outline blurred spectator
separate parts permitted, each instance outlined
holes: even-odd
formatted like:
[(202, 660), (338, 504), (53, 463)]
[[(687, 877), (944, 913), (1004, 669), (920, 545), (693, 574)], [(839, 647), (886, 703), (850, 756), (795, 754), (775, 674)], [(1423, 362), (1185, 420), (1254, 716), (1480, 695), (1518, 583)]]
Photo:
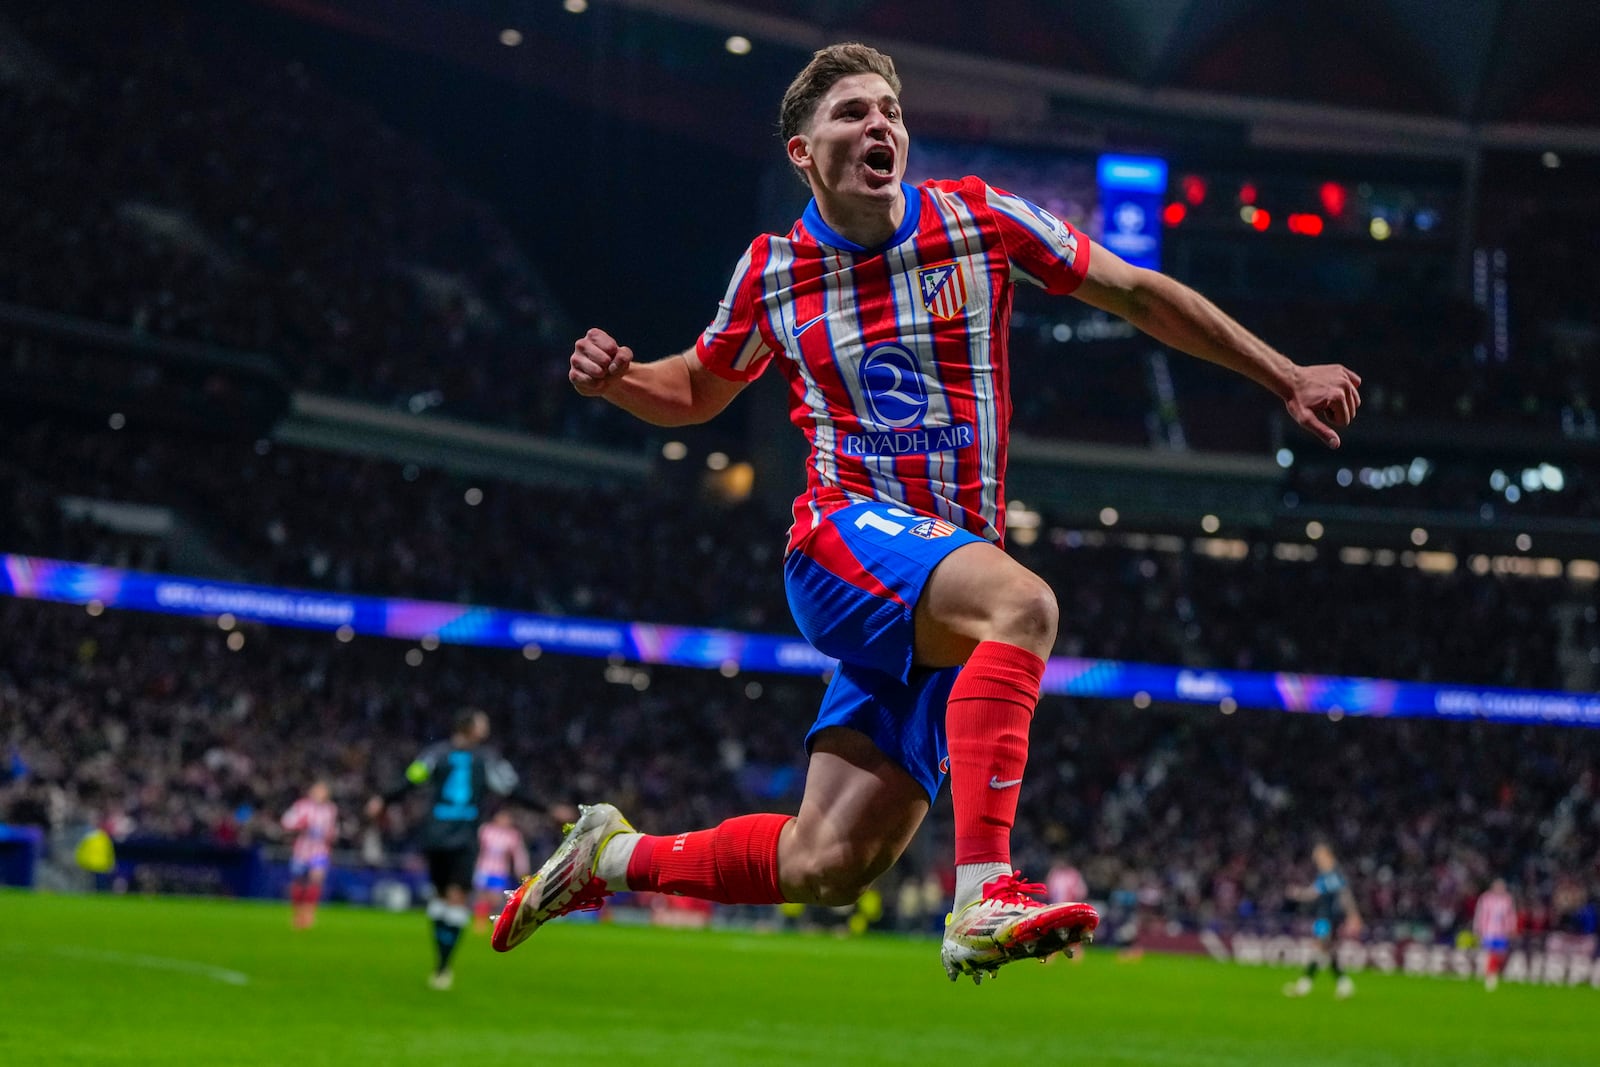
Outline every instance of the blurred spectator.
[[(229, 652), (221, 632), (201, 622), (114, 612), (95, 618), (67, 605), (0, 602), (4, 632), (29, 636), (0, 645), (0, 701), (8, 712), (0, 742), (14, 750), (26, 773), (0, 788), (0, 819), (61, 827), (99, 824), (128, 833), (253, 842), (277, 836), (274, 819), (312, 776), (326, 776), (336, 800), (348, 807), (402, 770), (419, 738), (446, 731), (452, 709), (466, 702), (491, 709), (506, 753), (534, 789), (558, 802), (614, 799), (642, 828), (713, 823), (754, 803), (780, 810), (797, 802), (798, 773), (788, 797), (742, 795), (749, 769), (804, 766), (797, 744), (821, 694), (820, 680), (724, 678), (713, 672), (650, 668), (645, 686), (611, 683), (599, 661), (545, 657), (533, 664), (507, 652), (442, 648), (415, 668), (403, 667), (398, 642), (250, 628), (242, 651)], [(1123, 894), (1128, 910), (1152, 919), (1209, 924), (1286, 923), (1294, 916), (1282, 888), (1305, 877), (1304, 856), (1318, 837), (1336, 844), (1367, 922), (1377, 934), (1446, 932), (1468, 921), (1477, 889), (1500, 873), (1516, 886), (1529, 929), (1592, 932), (1600, 890), (1600, 733), (1591, 730), (1427, 721), (1341, 721), (1280, 714), (1128, 709), (1047, 697), (1037, 717), (1016, 839), (1023, 869), (1047, 870), (1057, 841), (1088, 858), (1081, 872), (1094, 899)], [(942, 797), (895, 879), (923, 881), (917, 857), (949, 855), (949, 802)], [(943, 911), (923, 899), (917, 918)]]

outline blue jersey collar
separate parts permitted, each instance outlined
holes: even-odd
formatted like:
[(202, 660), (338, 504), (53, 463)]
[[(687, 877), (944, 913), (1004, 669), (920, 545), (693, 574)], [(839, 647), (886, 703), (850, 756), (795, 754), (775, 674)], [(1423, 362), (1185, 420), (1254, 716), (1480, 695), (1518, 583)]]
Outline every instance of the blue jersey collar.
[(824, 221), (814, 198), (807, 204), (801, 220), (806, 228), (819, 242), (838, 249), (856, 254), (870, 254), (898, 245), (915, 233), (920, 221), (921, 202), (920, 189), (902, 181), (901, 186), (905, 202), (905, 210), (902, 222), (890, 239), (875, 248), (869, 248), (858, 244), (837, 233)]

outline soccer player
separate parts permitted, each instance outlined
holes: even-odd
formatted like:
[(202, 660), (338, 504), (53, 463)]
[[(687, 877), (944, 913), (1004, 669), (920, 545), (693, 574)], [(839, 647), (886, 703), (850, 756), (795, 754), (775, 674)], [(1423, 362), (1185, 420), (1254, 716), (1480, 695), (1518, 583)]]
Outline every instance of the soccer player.
[(312, 927), (329, 864), (329, 851), (338, 831), (338, 814), (336, 806), (330, 801), (330, 789), (323, 780), (313, 782), (305, 796), (297, 800), (280, 819), (285, 830), (296, 835), (292, 850), (290, 868), (290, 893), (294, 928), (305, 929)]
[(1298, 997), (1309, 994), (1321, 961), (1325, 957), (1336, 980), (1335, 996), (1344, 1000), (1355, 993), (1353, 979), (1343, 972), (1336, 953), (1336, 938), (1342, 932), (1352, 936), (1360, 931), (1361, 921), (1353, 896), (1330, 847), (1324, 842), (1313, 847), (1313, 862), (1319, 873), (1310, 885), (1291, 888), (1287, 894), (1291, 899), (1314, 904), (1314, 934), (1319, 942), (1319, 952), (1308, 964), (1305, 974), (1284, 988), (1285, 995)]
[(503, 899), (504, 892), (510, 889), (513, 878), (526, 876), (532, 869), (524, 837), (515, 825), (510, 808), (501, 808), (491, 821), (481, 826), (478, 832), (478, 856), (474, 872), (473, 884), (476, 895), (474, 910), (474, 929), (481, 934), (493, 905)]
[(973, 177), (904, 185), (909, 138), (891, 58), (860, 44), (821, 49), (785, 92), (780, 117), (788, 160), (814, 197), (786, 236), (762, 235), (749, 246), (710, 325), (691, 349), (648, 363), (599, 328), (575, 342), (568, 379), (581, 395), (603, 398), (651, 424), (673, 426), (706, 422), (771, 365), (789, 381), (791, 419), (809, 439), (808, 484), (795, 503), (784, 568), (791, 609), (806, 639), (839, 662), (807, 740), (810, 764), (798, 815), (750, 814), (705, 830), (661, 836), (639, 835), (610, 804), (587, 807), (554, 857), (513, 895), (495, 928), (494, 945), (509, 950), (547, 921), (625, 888), (676, 893), (730, 903), (847, 905), (896, 860), (920, 825), (949, 768), (955, 819), (956, 899), (940, 953), (947, 975), (980, 978), (1014, 959), (1049, 955), (1091, 934), (1098, 917), (1086, 903), (1046, 904), (1011, 865), (1010, 836), (1026, 762), (1029, 729), (1059, 617), (1051, 588), (1002, 550), (1010, 379), (1007, 333), (1014, 285), (1025, 282), (1117, 314), (1169, 345), (1249, 376), (1278, 395), (1296, 421), (1333, 447), (1357, 408), (1359, 378), (1341, 366), (1297, 367), (1193, 291), (1159, 273), (1132, 267), (1040, 207)]
[(1485, 989), (1492, 992), (1498, 987), (1500, 973), (1506, 960), (1510, 938), (1516, 934), (1518, 925), (1516, 905), (1503, 878), (1496, 878), (1489, 889), (1479, 897), (1475, 907), (1473, 923), (1474, 932), (1485, 953)]
[(437, 962), (428, 984), (435, 989), (448, 990), (454, 982), (450, 962), (461, 935), (472, 919), (467, 899), (476, 860), (479, 827), (483, 821), (489, 793), (510, 796), (517, 787), (517, 774), (499, 754), (485, 746), (491, 729), (488, 716), (481, 710), (466, 707), (457, 714), (450, 740), (429, 746), (406, 768), (404, 781), (385, 795), (373, 797), (368, 806), (369, 817), (377, 818), (385, 808), (414, 788), (426, 792), (427, 812), (419, 837), (435, 895), (426, 908), (433, 928)]

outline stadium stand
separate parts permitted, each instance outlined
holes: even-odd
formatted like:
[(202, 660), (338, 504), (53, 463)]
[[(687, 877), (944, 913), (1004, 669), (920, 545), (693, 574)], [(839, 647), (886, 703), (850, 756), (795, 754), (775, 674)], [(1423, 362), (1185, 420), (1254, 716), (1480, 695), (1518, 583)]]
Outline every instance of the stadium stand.
[[(563, 380), (572, 327), (543, 279), (562, 259), (531, 256), (501, 209), (431, 151), (304, 63), (286, 63), (198, 4), (94, 5), (72, 2), (8, 10), (0, 27), (15, 61), (0, 72), (0, 135), (12, 149), (0, 189), (0, 344), (13, 374), (74, 363), (82, 379), (149, 376), (14, 326), (39, 311), (146, 339), (202, 342), (280, 363), (296, 388), (637, 450), (651, 435), (601, 405), (575, 402)], [(795, 746), (820, 694), (820, 684), (444, 648), (407, 667), (398, 643), (248, 628), (237, 651), (208, 623), (0, 601), (0, 821), (43, 827), (68, 844), (88, 825), (133, 835), (244, 844), (276, 840), (275, 815), (318, 773), (348, 811), (390, 779), (462, 702), (491, 709), (507, 752), (552, 802), (614, 798), (650, 829), (712, 823), (750, 805), (793, 805), (804, 763)], [(1048, 698), (1039, 717), (1018, 839), (1040, 843), (1032, 868), (1071, 855), (1098, 896), (1122, 895), (1152, 915), (1191, 927), (1287, 923), (1284, 895), (1315, 837), (1330, 836), (1347, 858), (1363, 910), (1379, 925), (1443, 936), (1465, 924), (1473, 892), (1493, 873), (1515, 880), (1531, 927), (1594, 934), (1600, 897), (1600, 751), (1594, 731), (1120, 708)], [(575, 489), (468, 478), (405, 459), (360, 458), (285, 446), (266, 436), (186, 438), (140, 424), (118, 431), (8, 406), (0, 423), (0, 551), (307, 587), (774, 632), (790, 629), (777, 563), (784, 520), (760, 503), (707, 500), (687, 474), (646, 486)], [(1045, 513), (1038, 540), (1013, 550), (1059, 592), (1062, 654), (1180, 664), (1592, 690), (1600, 657), (1593, 577), (1530, 575), (1342, 543), (1284, 545), (1262, 526), (1220, 541), (1164, 531), (1078, 529)], [(1515, 352), (1481, 350), (1492, 309), (1436, 290), (1230, 302), (1242, 320), (1303, 362), (1346, 361), (1367, 377), (1365, 420), (1438, 420), (1461, 432), (1463, 457), (1435, 456), (1418, 478), (1387, 477), (1411, 452), (1297, 461), (1285, 478), (1301, 507), (1432, 508), (1490, 522), (1523, 515), (1588, 521), (1600, 513), (1600, 493), (1583, 461), (1595, 438), (1598, 197), (1579, 188), (1554, 205), (1511, 184), (1487, 190), (1485, 239), (1504, 252)], [(1186, 448), (1266, 454), (1285, 443), (1281, 422), (1257, 392), (1184, 360), (1165, 371), (1142, 340), (1116, 336), (1066, 349), (1043, 305), (1022, 301), (1017, 312), (1018, 433), (1171, 449), (1170, 425), (1182, 425)], [(949, 865), (948, 806), (941, 804), (896, 878), (916, 879)], [(1500, 456), (1473, 439), (1497, 427), (1537, 430), (1551, 453)], [(404, 848), (409, 821), (390, 825), (389, 849)]]
[[(467, 702), (493, 710), (501, 748), (553, 804), (611, 797), (649, 828), (713, 823), (750, 805), (793, 807), (804, 776), (800, 738), (823, 688), (818, 680), (741, 677), (663, 668), (615, 670), (597, 661), (442, 648), (417, 667), (404, 667), (397, 642), (248, 628), (237, 652), (219, 628), (200, 622), (9, 600), (0, 606), (5, 633), (30, 635), (0, 646), (0, 693), (11, 710), (0, 818), (75, 842), (85, 826), (107, 826), (122, 840), (155, 836), (225, 844), (272, 842), (279, 834), (275, 819), (314, 775), (326, 775), (346, 815), (347, 846), (361, 847), (360, 801), (399, 774), (419, 739), (446, 730), (454, 707)], [(1520, 885), (1524, 905), (1546, 928), (1593, 934), (1600, 888), (1591, 860), (1600, 848), (1599, 734), (1590, 730), (1322, 719), (1264, 713), (1125, 708), (1048, 697), (1039, 712), (1019, 835), (1034, 852), (1018, 859), (1043, 870), (1057, 853), (1079, 862), (1097, 899), (1130, 888), (1149, 915), (1194, 927), (1278, 929), (1294, 917), (1282, 895), (1316, 838), (1329, 837), (1349, 859), (1361, 905), (1378, 930), (1446, 934), (1465, 923), (1474, 893), (1490, 874), (1504, 873)], [(943, 870), (950, 846), (946, 798), (889, 883)], [(390, 847), (404, 846), (409, 819), (390, 824)]]

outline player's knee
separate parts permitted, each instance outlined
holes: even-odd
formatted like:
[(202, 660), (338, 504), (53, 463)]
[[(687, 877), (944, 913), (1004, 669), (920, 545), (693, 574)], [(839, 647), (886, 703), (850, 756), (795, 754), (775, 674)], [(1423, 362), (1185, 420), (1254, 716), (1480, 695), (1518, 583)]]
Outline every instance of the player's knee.
[(996, 622), (997, 639), (1029, 649), (1048, 651), (1054, 643), (1059, 620), (1059, 610), (1055, 594), (1048, 584), (1031, 573), (1009, 583), (997, 597)]

